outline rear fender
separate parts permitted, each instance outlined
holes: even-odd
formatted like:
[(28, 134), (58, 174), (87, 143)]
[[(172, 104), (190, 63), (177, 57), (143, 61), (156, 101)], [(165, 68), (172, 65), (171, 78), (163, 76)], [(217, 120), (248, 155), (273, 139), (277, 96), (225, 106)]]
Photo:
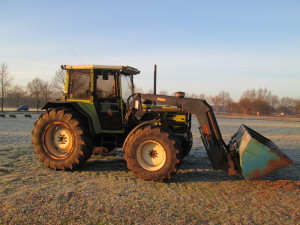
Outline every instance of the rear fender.
[(77, 102), (70, 102), (60, 101), (57, 101), (53, 102), (48, 102), (42, 109), (47, 109), (62, 107), (71, 108), (75, 110), (85, 117), (84, 118), (88, 121), (88, 125), (91, 133), (93, 136), (101, 132), (101, 129), (99, 119), (96, 112), (94, 105), (89, 103)]

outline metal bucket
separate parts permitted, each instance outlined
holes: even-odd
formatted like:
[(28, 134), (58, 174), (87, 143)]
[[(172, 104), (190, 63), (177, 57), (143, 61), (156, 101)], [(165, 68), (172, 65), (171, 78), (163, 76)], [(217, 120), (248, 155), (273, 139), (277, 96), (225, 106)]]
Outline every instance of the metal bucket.
[(230, 143), (230, 149), (234, 149), (239, 156), (239, 160), (242, 174), (245, 179), (256, 179), (267, 175), (273, 172), (290, 165), (294, 162), (286, 156), (271, 140), (267, 138), (255, 131), (245, 125), (241, 125), (237, 133), (233, 137)]

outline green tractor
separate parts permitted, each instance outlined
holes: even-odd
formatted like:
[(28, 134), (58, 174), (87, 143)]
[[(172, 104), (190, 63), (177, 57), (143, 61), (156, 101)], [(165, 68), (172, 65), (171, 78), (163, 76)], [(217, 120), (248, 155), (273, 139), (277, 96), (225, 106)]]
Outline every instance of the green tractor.
[[(193, 113), (199, 122), (199, 130), (210, 161), (215, 170), (223, 170), (230, 174), (242, 174), (247, 180), (263, 176), (273, 171), (289, 165), (293, 162), (275, 147), (271, 141), (244, 125), (227, 146), (224, 142), (211, 106), (205, 100), (185, 98), (183, 93), (179, 92), (174, 96), (155, 95), (134, 93), (133, 77), (141, 72), (130, 66), (76, 65), (62, 65), (62, 69), (66, 69), (66, 82), (63, 100), (49, 102), (42, 108), (46, 110), (36, 122), (32, 131), (34, 150), (40, 160), (47, 167), (57, 170), (72, 170), (81, 166), (89, 159), (93, 152), (107, 153), (116, 148), (122, 148), (128, 168), (133, 171), (136, 176), (144, 180), (161, 181), (169, 179), (179, 170), (182, 159), (191, 151), (193, 140), (191, 129), (191, 122)], [(255, 165), (250, 168), (242, 168), (241, 164), (247, 162), (253, 155), (247, 156), (248, 152), (253, 151), (253, 147), (248, 151), (244, 149), (240, 151), (239, 145), (245, 146), (245, 143), (239, 143), (246, 134), (252, 138), (245, 138), (245, 142), (258, 141), (260, 147), (255, 149), (268, 155), (255, 160), (264, 160), (264, 165)], [(234, 138), (239, 136), (239, 140)]]

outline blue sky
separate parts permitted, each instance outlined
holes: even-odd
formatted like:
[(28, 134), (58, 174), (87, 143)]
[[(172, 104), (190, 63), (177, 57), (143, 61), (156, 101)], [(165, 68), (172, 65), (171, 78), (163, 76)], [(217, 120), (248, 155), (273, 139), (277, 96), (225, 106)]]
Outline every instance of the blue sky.
[(158, 64), (158, 90), (166, 90), (170, 93), (180, 90), (190, 93), (203, 93), (207, 95), (216, 95), (221, 91), (228, 91), (234, 100), (238, 100), (242, 93), (248, 89), (267, 88), (280, 97), (286, 96), (300, 99), (300, 1), (258, 1), (226, 0), (148, 1), (137, 0), (83, 1), (16, 1), (2, 0), (0, 10), (0, 61), (8, 64), (11, 75), (15, 78), (14, 83), (27, 83), (37, 76), (49, 81), (62, 64), (77, 64), (130, 65), (142, 70), (136, 81), (137, 85), (145, 90), (152, 89), (153, 65)]

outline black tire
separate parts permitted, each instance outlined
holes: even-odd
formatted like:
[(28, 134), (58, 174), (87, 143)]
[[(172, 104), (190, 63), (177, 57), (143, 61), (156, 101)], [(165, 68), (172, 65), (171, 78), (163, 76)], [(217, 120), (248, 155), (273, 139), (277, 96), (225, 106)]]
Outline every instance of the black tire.
[(137, 130), (130, 136), (126, 145), (124, 148), (125, 153), (124, 155), (125, 161), (126, 159), (128, 169), (132, 170), (137, 177), (143, 180), (159, 181), (162, 182), (169, 179), (177, 172), (180, 167), (181, 161), (181, 145), (180, 140), (169, 131), (164, 129), (159, 126), (147, 126)]
[(57, 108), (48, 111), (41, 115), (34, 125), (34, 128), (32, 132), (33, 138), (32, 142), (34, 146), (34, 151), (38, 156), (39, 160), (45, 164), (45, 166), (56, 170), (72, 170), (84, 164), (88, 160), (92, 153), (93, 145), (91, 136), (89, 135), (89, 131), (85, 125), (86, 123), (81, 118), (79, 114), (70, 109)]
[(182, 148), (182, 158), (186, 157), (189, 153), (192, 148), (193, 142), (193, 136), (190, 130), (191, 129), (187, 129), (187, 137), (183, 138), (181, 138)]

